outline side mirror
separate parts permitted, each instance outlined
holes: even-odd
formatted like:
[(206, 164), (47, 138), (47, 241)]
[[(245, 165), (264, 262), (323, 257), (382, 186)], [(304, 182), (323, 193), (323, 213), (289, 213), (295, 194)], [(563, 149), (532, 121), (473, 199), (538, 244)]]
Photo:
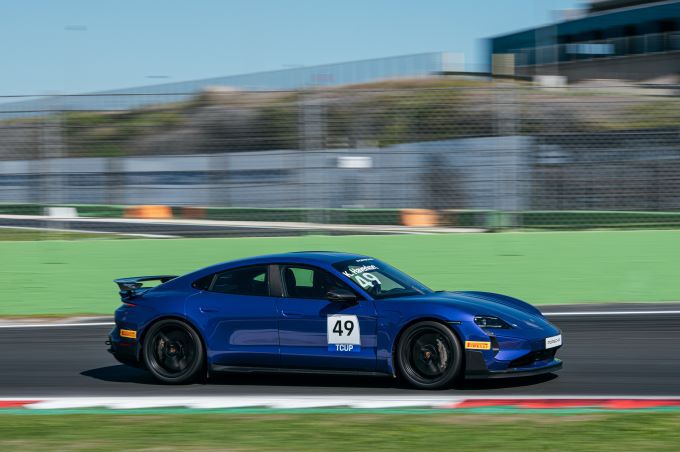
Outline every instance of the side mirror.
[(326, 297), (329, 301), (341, 303), (353, 304), (357, 304), (357, 296), (352, 292), (348, 290), (340, 288), (336, 288), (331, 290), (327, 292)]

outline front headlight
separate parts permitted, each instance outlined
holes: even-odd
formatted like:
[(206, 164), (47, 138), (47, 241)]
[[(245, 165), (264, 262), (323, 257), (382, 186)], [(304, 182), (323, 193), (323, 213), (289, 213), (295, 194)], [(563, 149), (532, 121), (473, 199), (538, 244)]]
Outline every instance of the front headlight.
[(493, 316), (475, 316), (474, 319), (475, 324), (476, 324), (482, 328), (495, 329), (509, 329), (513, 327), (503, 320), (497, 317)]

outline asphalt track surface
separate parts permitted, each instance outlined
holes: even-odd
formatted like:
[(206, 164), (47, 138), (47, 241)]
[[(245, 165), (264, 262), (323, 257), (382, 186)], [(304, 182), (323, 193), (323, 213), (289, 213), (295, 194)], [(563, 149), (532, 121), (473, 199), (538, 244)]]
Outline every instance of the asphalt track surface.
[[(269, 395), (416, 395), (425, 393), (410, 388), (391, 378), (307, 375), (255, 374), (224, 374), (213, 378), (206, 384), (171, 386), (156, 384), (147, 372), (118, 364), (106, 351), (105, 340), (110, 326), (80, 326), (60, 327), (0, 328), (0, 397), (108, 396)], [(680, 304), (549, 307), (545, 312), (559, 312), (556, 316), (547, 316), (563, 330), (564, 345), (557, 354), (564, 362), (564, 368), (556, 373), (538, 377), (466, 382), (456, 387), (438, 392), (444, 395), (525, 395), (662, 396), (680, 395)]]

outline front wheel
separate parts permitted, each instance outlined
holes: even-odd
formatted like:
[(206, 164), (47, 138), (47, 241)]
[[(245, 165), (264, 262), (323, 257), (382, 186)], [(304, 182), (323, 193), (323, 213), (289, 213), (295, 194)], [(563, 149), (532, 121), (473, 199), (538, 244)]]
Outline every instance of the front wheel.
[(203, 369), (204, 363), (204, 353), (201, 341), (194, 329), (184, 322), (172, 319), (166, 319), (152, 325), (146, 336), (144, 347), (144, 363), (153, 376), (164, 383), (181, 384), (193, 381)]
[(413, 386), (423, 389), (438, 389), (449, 385), (459, 374), (462, 364), (462, 350), (460, 342), (452, 331), (443, 324), (432, 321), (423, 321), (410, 326), (403, 334), (400, 339), (396, 350), (398, 368), (401, 376)]

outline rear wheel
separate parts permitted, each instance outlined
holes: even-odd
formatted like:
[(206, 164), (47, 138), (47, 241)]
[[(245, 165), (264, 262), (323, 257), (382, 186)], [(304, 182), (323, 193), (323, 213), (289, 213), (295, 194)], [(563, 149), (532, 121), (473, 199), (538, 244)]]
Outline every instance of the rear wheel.
[(452, 383), (459, 373), (462, 365), (462, 349), (459, 341), (450, 329), (441, 323), (430, 321), (423, 321), (410, 326), (402, 335), (397, 347), (397, 362), (400, 375), (413, 386), (423, 389), (436, 389), (444, 387)]
[(149, 371), (159, 380), (165, 383), (181, 384), (193, 381), (203, 369), (204, 361), (204, 351), (200, 338), (193, 328), (184, 322), (172, 319), (160, 321), (152, 326), (146, 336), (144, 346), (144, 361)]

